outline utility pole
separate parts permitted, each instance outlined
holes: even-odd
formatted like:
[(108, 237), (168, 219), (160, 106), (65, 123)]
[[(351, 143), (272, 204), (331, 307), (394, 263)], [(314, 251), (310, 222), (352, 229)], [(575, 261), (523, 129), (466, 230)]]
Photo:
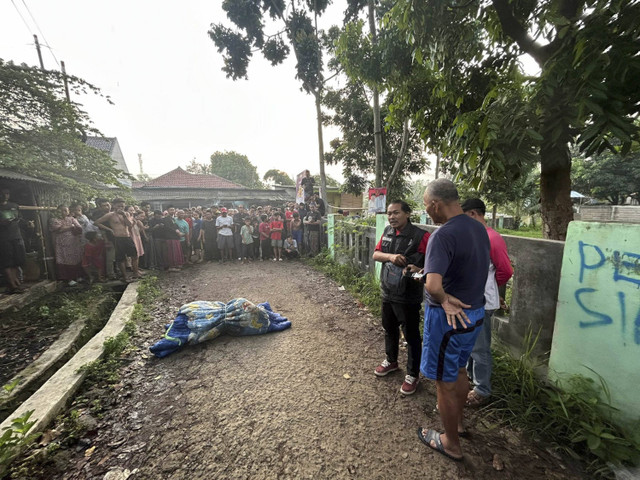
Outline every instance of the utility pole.
[(68, 102), (71, 103), (67, 79), (66, 70), (64, 60), (60, 62), (62, 72), (63, 74), (63, 79), (66, 97)]
[[(378, 84), (373, 84), (373, 109), (374, 131), (375, 165), (375, 187), (379, 189), (382, 185), (382, 170), (383, 157), (382, 146), (382, 131), (380, 115), (379, 94)], [(377, 38), (375, 18), (374, 0), (368, 0), (368, 18), (372, 43), (374, 47), (377, 45)], [(379, 63), (375, 66), (380, 69)]]
[(44, 67), (43, 60), (39, 43), (37, 35), (33, 34), (35, 35), (33, 35), (37, 52), (41, 69), (42, 70), (46, 69)]

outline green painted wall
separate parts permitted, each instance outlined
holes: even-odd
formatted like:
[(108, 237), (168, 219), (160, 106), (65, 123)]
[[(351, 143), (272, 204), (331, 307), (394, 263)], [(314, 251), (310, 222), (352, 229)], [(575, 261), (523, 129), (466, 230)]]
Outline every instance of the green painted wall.
[(558, 302), (550, 360), (550, 376), (562, 380), (568, 374), (581, 374), (598, 380), (597, 374), (604, 378), (610, 390), (613, 404), (621, 410), (620, 415), (627, 418), (640, 418), (640, 412), (640, 225), (585, 222), (572, 222), (569, 226), (563, 257)]

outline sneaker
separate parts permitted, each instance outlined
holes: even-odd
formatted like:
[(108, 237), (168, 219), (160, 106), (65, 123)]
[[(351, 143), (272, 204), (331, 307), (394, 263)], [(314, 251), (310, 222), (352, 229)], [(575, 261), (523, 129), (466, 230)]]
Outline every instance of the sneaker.
[(278, 259), (279, 261), (283, 261), (283, 259), (281, 258)]
[(275, 258), (272, 260), (275, 262), (278, 260)]
[(374, 371), (375, 375), (380, 376), (385, 376), (390, 373), (399, 369), (397, 362), (390, 363), (386, 358)]
[(401, 387), (400, 392), (404, 395), (410, 395), (416, 392), (418, 382), (418, 378), (410, 375), (406, 375), (403, 383)]

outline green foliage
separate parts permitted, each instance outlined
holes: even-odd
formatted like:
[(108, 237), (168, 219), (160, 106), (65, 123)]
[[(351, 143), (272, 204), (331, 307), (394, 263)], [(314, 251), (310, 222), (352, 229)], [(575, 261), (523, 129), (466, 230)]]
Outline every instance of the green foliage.
[[(613, 148), (614, 140), (620, 142), (622, 153), (626, 153), (640, 134), (639, 127), (634, 122), (640, 110), (640, 86), (631, 80), (640, 73), (640, 59), (637, 55), (637, 32), (640, 28), (640, 4), (632, 0), (599, 0), (591, 2), (575, 2), (571, 0), (516, 2), (493, 0), (451, 5), (447, 2), (422, 2), (399, 0), (384, 20), (399, 29), (413, 48), (413, 57), (423, 71), (415, 77), (423, 79), (420, 83), (401, 81), (391, 83), (391, 94), (398, 109), (412, 112), (414, 124), (427, 142), (440, 150), (449, 163), (448, 168), (458, 173), (460, 178), (470, 178), (476, 188), (488, 179), (512, 181), (539, 156), (541, 164), (541, 208), (547, 237), (562, 239), (572, 215), (569, 193), (570, 158), (568, 145), (574, 143), (588, 155)], [(521, 72), (518, 57), (527, 52), (541, 67), (540, 75), (526, 78)]]
[[(332, 177), (328, 175), (325, 175), (326, 181), (326, 185), (332, 187), (341, 187), (340, 182)], [(312, 176), (315, 182), (315, 186), (320, 184), (320, 176), (321, 175), (317, 174)]]
[(272, 180), (276, 185), (295, 185), (295, 181), (291, 179), (287, 173), (280, 170), (274, 169), (269, 169), (265, 174), (262, 179), (266, 181)]
[[(342, 164), (345, 179), (344, 191), (355, 194), (361, 194), (370, 184), (366, 178), (375, 173), (375, 153), (373, 129), (374, 125), (372, 110), (367, 98), (367, 93), (363, 85), (349, 80), (342, 89), (327, 91), (322, 102), (335, 113), (327, 118), (326, 123), (340, 127), (341, 136), (330, 141), (331, 151), (326, 153), (327, 164)], [(414, 129), (410, 134), (401, 169), (391, 187), (388, 197), (403, 197), (407, 191), (407, 176), (422, 173), (428, 164), (422, 154), (424, 147)], [(402, 144), (404, 127), (390, 124), (383, 130), (382, 139), (383, 163), (382, 161), (383, 181), (385, 184), (393, 169)], [(388, 100), (381, 105), (381, 117), (387, 116), (389, 109)]]
[(17, 386), (20, 382), (20, 378), (16, 378), (11, 382), (2, 386), (3, 390), (7, 393), (11, 393)]
[[(223, 70), (229, 78), (236, 79), (247, 78), (247, 68), (254, 51), (259, 51), (273, 66), (282, 63), (288, 56), (292, 47), (296, 60), (296, 76), (302, 83), (303, 90), (308, 93), (318, 92), (322, 87), (323, 82), (322, 37), (324, 32), (316, 32), (313, 21), (316, 16), (322, 14), (328, 5), (328, 1), (301, 2), (291, 1), (289, 9), (283, 0), (264, 2), (260, 0), (224, 0), (223, 6), (228, 18), (234, 25), (235, 29), (231, 29), (221, 24), (213, 24), (208, 33), (219, 52), (223, 54), (224, 64)], [(271, 25), (278, 20), (281, 31), (268, 35), (265, 31), (265, 25)], [(266, 22), (267, 14), (272, 21)]]
[(158, 284), (158, 280), (156, 276), (150, 275), (146, 275), (138, 282), (137, 295), (137, 302), (147, 307), (157, 300), (163, 297), (164, 295)]
[(611, 468), (621, 465), (631, 465), (640, 460), (640, 436), (637, 425), (624, 428), (613, 422), (612, 415), (616, 410), (610, 405), (610, 395), (602, 377), (598, 386), (592, 379), (576, 375), (564, 383), (564, 390), (555, 384), (543, 383), (536, 372), (538, 365), (532, 356), (537, 338), (529, 336), (525, 341), (526, 352), (517, 359), (512, 357), (504, 347), (494, 348), (493, 401), (485, 410), (495, 415), (506, 424), (522, 429), (537, 438), (578, 460), (586, 461), (588, 470), (597, 476), (611, 476)]
[(541, 226), (536, 227), (530, 226), (532, 227), (521, 227), (517, 230), (507, 229), (502, 229), (498, 228), (496, 229), (500, 234), (531, 238), (543, 238), (543, 234)]
[(12, 420), (11, 427), (5, 429), (0, 438), (0, 476), (21, 448), (31, 442), (38, 434), (29, 433), (35, 422), (30, 420), (33, 410), (27, 412), (23, 415)]
[(247, 156), (238, 153), (234, 151), (227, 151), (223, 152), (217, 151), (211, 155), (211, 167), (210, 172), (233, 182), (240, 184), (248, 188), (262, 188), (262, 184), (258, 175), (256, 167), (250, 162)]
[(115, 384), (119, 379), (119, 369), (122, 363), (122, 356), (129, 345), (131, 337), (135, 334), (136, 328), (134, 321), (128, 321), (122, 331), (114, 337), (110, 337), (106, 339), (103, 345), (103, 357), (80, 367), (79, 372), (86, 372), (86, 381), (90, 384)]
[(573, 189), (592, 198), (603, 199), (614, 205), (623, 204), (627, 197), (640, 198), (640, 148), (633, 152), (625, 155), (607, 152), (591, 157), (586, 158), (583, 156), (573, 159), (572, 178), (572, 185)]
[[(66, 102), (62, 73), (6, 62), (0, 59), (0, 136), (0, 164), (5, 168), (58, 184), (67, 193), (78, 198), (86, 198), (98, 192), (101, 184), (122, 187), (117, 178), (127, 177), (106, 152), (87, 146), (82, 140), (89, 134), (101, 135), (92, 125), (88, 115), (81, 108), (80, 104)], [(97, 87), (77, 77), (67, 76), (69, 87), (74, 96), (89, 94), (102, 95)]]
[(210, 174), (212, 173), (210, 164), (207, 165), (199, 163), (194, 159), (186, 166), (185, 170), (189, 173), (196, 174)]

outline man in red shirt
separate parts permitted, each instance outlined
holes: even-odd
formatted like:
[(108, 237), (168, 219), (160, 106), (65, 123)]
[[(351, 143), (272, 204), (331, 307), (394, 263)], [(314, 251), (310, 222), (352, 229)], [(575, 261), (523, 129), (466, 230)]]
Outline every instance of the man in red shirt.
[(506, 244), (500, 234), (488, 226), (485, 220), (486, 206), (480, 198), (473, 198), (465, 201), (462, 205), (462, 209), (465, 214), (478, 221), (486, 228), (490, 243), (490, 257), (491, 261), (485, 288), (485, 307), (484, 326), (479, 335), (473, 348), (467, 369), (470, 374), (474, 388), (468, 393), (466, 405), (472, 407), (480, 406), (487, 402), (491, 393), (491, 375), (492, 371), (491, 342), (491, 319), (494, 312), (500, 308), (500, 298), (497, 287), (504, 286), (514, 273), (508, 254)]
[(404, 275), (403, 270), (410, 265), (422, 267), (424, 260), (429, 233), (413, 225), (410, 221), (411, 209), (407, 203), (401, 200), (391, 201), (387, 209), (387, 213), (390, 225), (386, 227), (373, 255), (373, 260), (383, 262), (381, 278), (382, 300), (382, 324), (385, 331), (385, 345), (386, 357), (373, 373), (379, 377), (384, 376), (398, 369), (399, 329), (401, 325), (407, 345), (407, 373), (400, 390), (401, 394), (408, 395), (415, 393), (419, 378), (422, 347), (422, 340), (419, 329), (421, 304), (423, 300), (423, 284)]
[(271, 248), (270, 225), (267, 220), (267, 215), (263, 214), (261, 217), (261, 222), (259, 225), (259, 229), (261, 249), (261, 262), (269, 258), (271, 253)]
[(274, 220), (269, 224), (271, 239), (271, 246), (273, 250), (274, 254), (274, 261), (282, 261), (281, 255), (281, 251), (283, 243), (282, 237), (282, 233), (284, 226), (280, 212), (274, 215)]

